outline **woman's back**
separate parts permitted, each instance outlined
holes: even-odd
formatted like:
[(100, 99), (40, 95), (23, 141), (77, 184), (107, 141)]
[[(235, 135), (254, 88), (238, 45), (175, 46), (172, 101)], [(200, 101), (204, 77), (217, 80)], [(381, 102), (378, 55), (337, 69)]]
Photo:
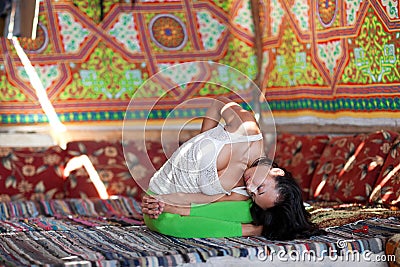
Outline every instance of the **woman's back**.
[(229, 194), (231, 189), (235, 186), (242, 177), (243, 172), (248, 166), (251, 158), (260, 156), (259, 154), (262, 149), (262, 134), (247, 136), (227, 132), (221, 124), (192, 138), (183, 144), (159, 170), (155, 173), (150, 182), (149, 188), (153, 193), (160, 194), (167, 194), (179, 192), (184, 193), (201, 193), (209, 195), (222, 194)]

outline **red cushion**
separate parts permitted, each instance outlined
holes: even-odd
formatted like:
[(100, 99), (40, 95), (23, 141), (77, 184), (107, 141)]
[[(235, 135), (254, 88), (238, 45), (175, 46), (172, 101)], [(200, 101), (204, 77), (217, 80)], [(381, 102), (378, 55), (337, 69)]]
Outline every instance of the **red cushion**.
[(129, 168), (131, 173), (134, 177), (137, 183), (143, 191), (147, 191), (149, 184), (150, 179), (155, 172), (164, 164), (167, 159), (166, 154), (161, 143), (157, 141), (146, 141), (145, 142), (141, 141), (129, 141), (124, 144), (124, 149), (125, 157), (127, 160)]
[(389, 152), (373, 190), (370, 197), (370, 201), (374, 203), (379, 203), (391, 205), (395, 205), (400, 207), (400, 137), (397, 137), (390, 148), (387, 146), (383, 148)]
[(39, 200), (57, 198), (64, 198), (63, 178), (62, 174), (64, 165), (65, 151), (56, 145), (52, 147), (44, 148), (2, 148), (0, 154), (1, 161), (0, 166), (0, 198), (2, 201), (13, 200)]
[[(121, 142), (97, 141), (75, 141), (67, 144), (67, 152), (69, 158), (82, 155), (87, 155), (98, 173), (109, 195), (116, 195), (131, 196), (140, 199), (143, 193), (142, 180), (148, 180), (156, 169), (148, 161), (149, 156), (146, 152), (146, 149), (142, 149), (139, 142), (130, 142), (122, 147)], [(72, 198), (87, 197), (100, 197), (94, 185), (91, 181), (88, 174), (82, 166), (78, 170), (71, 172), (66, 182), (67, 196)], [(158, 161), (158, 164), (162, 164), (164, 159), (155, 155), (158, 152), (150, 151), (149, 153), (153, 161)], [(127, 156), (128, 164), (132, 172), (129, 171), (124, 154), (124, 149)], [(153, 142), (148, 142), (147, 146), (153, 146)], [(157, 149), (156, 141), (154, 145)]]
[(382, 166), (387, 156), (387, 147), (391, 145), (398, 134), (386, 131), (381, 131), (369, 134), (362, 134), (355, 136), (345, 136), (332, 138), (322, 154), (320, 163), (315, 172), (311, 185), (311, 197), (328, 201), (349, 202), (367, 202), (368, 198), (382, 168)]
[(291, 172), (294, 178), (298, 181), (303, 193), (303, 200), (309, 200), (309, 189), (314, 172), (315, 169), (319, 162), (320, 157), (330, 138), (326, 135), (315, 136), (309, 135), (297, 135), (289, 133), (280, 133), (277, 137), (276, 151), (274, 161), (280, 166)]

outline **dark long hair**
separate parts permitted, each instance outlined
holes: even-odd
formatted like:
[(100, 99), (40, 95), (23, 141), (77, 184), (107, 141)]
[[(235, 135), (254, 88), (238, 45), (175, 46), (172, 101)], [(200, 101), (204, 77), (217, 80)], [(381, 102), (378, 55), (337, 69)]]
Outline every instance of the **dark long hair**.
[[(276, 189), (278, 192), (278, 197), (273, 207), (264, 210), (254, 203), (253, 203), (250, 211), (255, 225), (263, 225), (262, 235), (271, 240), (289, 240), (299, 238), (308, 238), (311, 236), (326, 233), (314, 224), (310, 222), (310, 215), (306, 210), (304, 206), (300, 187), (292, 176), (291, 173), (283, 168), (280, 168), (285, 172), (285, 176), (278, 176), (276, 179)], [(255, 161), (251, 166), (264, 165), (279, 168), (271, 159), (262, 157)]]

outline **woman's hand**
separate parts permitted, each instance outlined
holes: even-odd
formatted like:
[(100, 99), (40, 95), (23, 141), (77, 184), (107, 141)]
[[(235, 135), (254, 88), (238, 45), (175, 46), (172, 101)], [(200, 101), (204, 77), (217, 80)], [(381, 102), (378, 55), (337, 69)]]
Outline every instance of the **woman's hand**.
[(155, 219), (164, 211), (165, 203), (154, 197), (149, 195), (145, 195), (142, 199), (142, 204), (141, 202), (142, 209), (142, 213), (145, 214), (146, 214), (151, 218)]
[(147, 195), (145, 195), (142, 199), (142, 213), (147, 214), (150, 218), (155, 219), (157, 219), (162, 212), (165, 212), (177, 214), (184, 216), (189, 216), (190, 214), (190, 206), (183, 206), (165, 203), (171, 195), (158, 195), (157, 198), (153, 196)]

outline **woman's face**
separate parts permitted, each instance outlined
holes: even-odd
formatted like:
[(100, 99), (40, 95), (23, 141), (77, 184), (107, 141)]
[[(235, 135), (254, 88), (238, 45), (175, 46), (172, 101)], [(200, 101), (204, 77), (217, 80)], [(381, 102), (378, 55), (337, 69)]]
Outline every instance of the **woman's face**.
[(257, 165), (259, 166), (252, 167), (246, 170), (243, 175), (247, 190), (250, 195), (255, 203), (263, 209), (265, 209), (273, 207), (278, 197), (278, 192), (276, 189), (276, 176), (282, 176), (285, 174), (283, 170), (279, 168), (271, 168), (271, 166), (261, 165)]

